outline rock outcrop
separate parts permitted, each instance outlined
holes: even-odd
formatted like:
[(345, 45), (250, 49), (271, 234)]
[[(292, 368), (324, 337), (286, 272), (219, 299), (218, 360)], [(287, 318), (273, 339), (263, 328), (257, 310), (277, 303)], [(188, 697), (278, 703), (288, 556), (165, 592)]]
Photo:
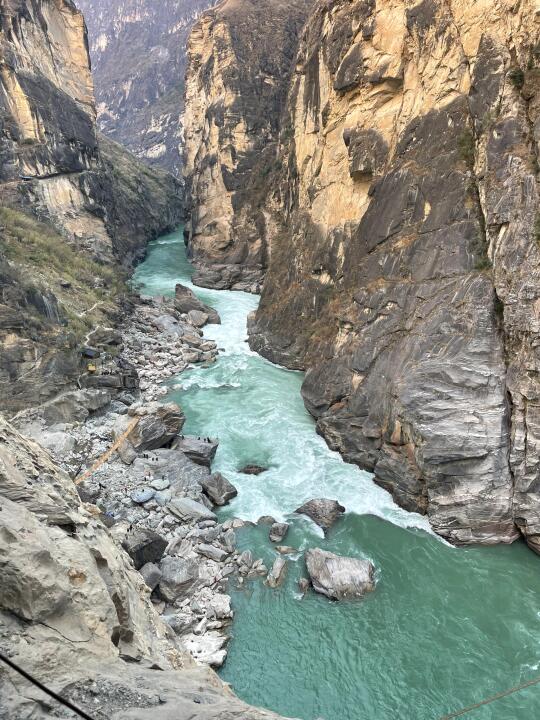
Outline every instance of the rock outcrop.
[(162, 0), (158, 4), (152, 0), (79, 0), (78, 4), (87, 21), (100, 129), (109, 137), (126, 147), (147, 164), (164, 169), (177, 176), (181, 175), (183, 140), (184, 77), (186, 68), (186, 48), (189, 31), (200, 13), (212, 5), (212, 0)]
[(142, 255), (149, 239), (176, 226), (181, 218), (180, 185), (173, 177), (148, 170), (119, 146), (98, 137), (92, 84), (84, 19), (71, 0), (0, 2), (0, 250), (0, 395), (3, 411), (10, 414), (32, 403), (42, 402), (73, 383), (82, 372), (80, 348), (88, 332), (98, 325), (109, 327), (119, 322), (124, 291), (123, 276)]
[(435, 531), (453, 542), (489, 544), (514, 541), (521, 531), (533, 549), (540, 548), (540, 415), (539, 346), (540, 260), (538, 201), (538, 144), (540, 116), (540, 15), (536, 2), (436, 0), (340, 0), (318, 3), (308, 20), (300, 46), (280, 136), (278, 187), (266, 191), (270, 227), (269, 264), (260, 309), (251, 322), (251, 346), (273, 361), (307, 370), (302, 394), (321, 434), (344, 458), (374, 472), (375, 478), (405, 508), (427, 514)]
[(188, 219), (186, 226), (188, 249), (196, 268), (194, 283), (220, 289), (230, 288), (258, 292), (267, 262), (267, 238), (270, 220), (266, 211), (264, 190), (268, 177), (274, 171), (275, 148), (281, 116), (298, 41), (298, 35), (312, 0), (226, 0), (202, 15), (191, 34), (188, 45), (188, 67), (186, 79), (186, 93), (184, 170)]
[[(99, 518), (97, 507), (81, 503), (71, 480), (36, 443), (25, 439), (0, 417), (0, 568), (3, 576), (0, 586), (0, 641), (3, 653), (59, 694), (97, 717), (120, 718), (135, 715), (142, 720), (157, 717), (174, 719), (244, 718), (251, 720), (278, 717), (273, 714), (248, 707), (236, 699), (209, 668), (196, 664), (169, 624), (157, 614), (148, 585)], [(31, 716), (38, 718), (57, 716), (60, 707), (3, 664), (0, 668), (0, 716), (15, 719)], [(190, 575), (173, 564), (186, 564), (185, 560), (170, 557), (163, 562), (157, 578), (162, 593), (175, 600), (178, 583)], [(163, 551), (141, 554), (140, 542), (131, 545), (138, 565), (149, 556), (157, 560)], [(215, 604), (214, 617), (226, 618), (230, 611), (225, 595), (221, 604)], [(148, 564), (141, 569), (150, 578)], [(193, 636), (191, 644), (202, 642)]]

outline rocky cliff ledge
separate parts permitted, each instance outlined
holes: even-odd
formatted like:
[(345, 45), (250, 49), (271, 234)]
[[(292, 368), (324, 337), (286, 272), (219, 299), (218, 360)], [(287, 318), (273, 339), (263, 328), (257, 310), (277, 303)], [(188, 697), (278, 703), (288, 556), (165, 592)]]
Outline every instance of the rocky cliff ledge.
[(164, 173), (149, 171), (119, 146), (98, 138), (95, 122), (96, 117), (84, 19), (71, 0), (0, 0), (0, 291), (0, 397), (4, 412), (11, 413), (36, 402), (43, 402), (76, 379), (81, 369), (79, 347), (88, 332), (98, 324), (111, 325), (119, 321), (119, 303), (123, 290), (122, 275), (142, 253), (148, 240), (178, 224), (181, 216), (179, 183)]
[[(427, 514), (436, 532), (456, 543), (511, 543), (521, 532), (533, 548), (540, 548), (540, 385), (539, 381), (540, 223), (538, 212), (538, 162), (540, 63), (540, 8), (533, 0), (467, 3), (459, 0), (335, 0), (317, 3), (305, 27), (289, 91), (273, 173), (264, 193), (269, 265), (260, 308), (251, 328), (251, 345), (271, 360), (308, 371), (302, 392), (308, 409), (317, 419), (318, 429), (346, 459), (374, 472), (375, 478), (406, 508)], [(214, 151), (207, 156), (207, 177), (220, 177), (216, 158), (231, 145), (215, 132)], [(203, 76), (205, 65), (195, 56), (205, 28), (201, 25), (193, 35), (190, 80)], [(219, 241), (230, 248), (230, 220), (213, 226)], [(231, 217), (220, 208), (201, 202), (207, 218)], [(223, 36), (221, 58), (233, 58), (231, 41)], [(205, 110), (224, 96), (216, 90), (203, 104)], [(233, 169), (233, 183), (244, 177)]]
[[(0, 417), (0, 568), (3, 576), (0, 591), (0, 642), (3, 654), (97, 720), (128, 718), (143, 720), (194, 720), (225, 719), (260, 720), (278, 718), (274, 714), (250, 708), (237, 700), (210, 668), (196, 664), (173, 631), (158, 614), (150, 598), (151, 591), (129, 557), (102, 522), (98, 507), (81, 502), (71, 480), (38, 444), (25, 438)], [(58, 717), (62, 707), (0, 663), (0, 717), (15, 720)]]
[(275, 143), (301, 28), (312, 0), (224, 0), (214, 9), (204, 13), (192, 32), (189, 40), (186, 91), (184, 173), (186, 181), (186, 204), (189, 217), (186, 226), (188, 249), (197, 269), (193, 282), (206, 287), (242, 289), (256, 291), (262, 280), (267, 262), (266, 238), (271, 222), (265, 207), (264, 187), (275, 163)]

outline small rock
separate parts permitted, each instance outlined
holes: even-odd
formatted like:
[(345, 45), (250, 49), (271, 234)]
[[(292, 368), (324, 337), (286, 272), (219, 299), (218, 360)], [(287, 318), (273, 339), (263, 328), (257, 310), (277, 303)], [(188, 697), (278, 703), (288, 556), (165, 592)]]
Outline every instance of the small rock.
[(267, 471), (269, 469), (264, 467), (253, 464), (249, 464), (244, 467), (237, 472), (249, 475), (258, 475)]
[(289, 528), (289, 524), (285, 523), (275, 523), (271, 526), (269, 534), (269, 538), (271, 542), (281, 542), (286, 536), (288, 532)]
[(298, 585), (299, 589), (304, 595), (306, 594), (308, 590), (310, 585), (310, 581), (306, 578), (300, 578), (298, 581)]
[(299, 552), (298, 549), (288, 546), (277, 546), (276, 548), (277, 552), (278, 552), (283, 555), (296, 554)]
[(277, 522), (275, 518), (274, 517), (265, 515), (266, 516), (261, 516), (257, 521), (257, 526), (269, 525), (273, 525)]
[(150, 483), (150, 486), (157, 491), (163, 491), (169, 488), (170, 486), (170, 481), (167, 479), (156, 479)]

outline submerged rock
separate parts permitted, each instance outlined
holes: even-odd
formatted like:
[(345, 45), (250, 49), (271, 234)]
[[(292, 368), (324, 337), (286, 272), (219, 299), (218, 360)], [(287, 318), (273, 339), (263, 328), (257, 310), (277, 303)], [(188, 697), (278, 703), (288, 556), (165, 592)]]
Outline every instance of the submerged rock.
[(294, 513), (306, 515), (314, 522), (326, 531), (334, 524), (341, 514), (345, 513), (345, 508), (334, 500), (323, 498), (311, 500), (304, 504), (295, 511)]
[(321, 549), (317, 548), (306, 551), (305, 556), (306, 564), (312, 585), (316, 592), (323, 594), (332, 599), (358, 598), (373, 590), (375, 586), (374, 574), (375, 568), (370, 561), (358, 558), (342, 557)]
[(255, 464), (249, 464), (244, 467), (237, 472), (249, 475), (258, 475), (265, 472), (269, 469)]

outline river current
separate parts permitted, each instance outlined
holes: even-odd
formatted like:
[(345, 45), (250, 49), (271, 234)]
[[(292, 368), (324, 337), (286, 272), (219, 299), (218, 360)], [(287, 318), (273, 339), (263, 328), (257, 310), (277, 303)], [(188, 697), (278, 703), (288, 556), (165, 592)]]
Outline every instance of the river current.
[[(508, 547), (454, 549), (433, 535), (424, 517), (402, 511), (385, 491), (375, 485), (369, 474), (343, 462), (316, 433), (313, 419), (306, 412), (300, 394), (302, 374), (276, 367), (248, 349), (245, 319), (257, 306), (259, 297), (239, 292), (207, 290), (193, 286), (180, 230), (151, 243), (146, 260), (138, 267), (134, 280), (145, 294), (173, 296), (176, 282), (190, 286), (204, 302), (218, 309), (223, 324), (205, 327), (205, 337), (217, 341), (221, 354), (213, 367), (191, 369), (169, 383), (169, 398), (179, 403), (187, 414), (186, 434), (217, 437), (220, 443), (213, 469), (221, 471), (240, 490), (237, 498), (219, 513), (222, 520), (231, 515), (255, 521), (264, 514), (292, 523), (284, 543), (300, 550), (290, 561), (285, 585), (272, 591), (257, 579), (241, 590), (231, 589), (235, 614), (229, 656), (220, 674), (245, 701), (301, 720), (434, 720), (540, 674), (540, 560), (520, 542)], [(370, 558), (377, 568), (377, 590), (361, 601), (334, 603), (312, 592), (302, 598), (296, 585), (305, 574), (301, 550), (318, 546), (341, 554)], [(470, 713), (471, 720), (533, 720), (540, 716), (540, 686), (535, 686)], [(348, 509), (325, 539), (311, 522), (291, 514), (301, 503), (316, 496), (336, 499)], [(270, 567), (277, 554), (268, 540), (268, 526), (244, 529), (238, 533), (239, 547), (249, 548)], [(248, 463), (270, 468), (256, 477), (237, 472)]]

